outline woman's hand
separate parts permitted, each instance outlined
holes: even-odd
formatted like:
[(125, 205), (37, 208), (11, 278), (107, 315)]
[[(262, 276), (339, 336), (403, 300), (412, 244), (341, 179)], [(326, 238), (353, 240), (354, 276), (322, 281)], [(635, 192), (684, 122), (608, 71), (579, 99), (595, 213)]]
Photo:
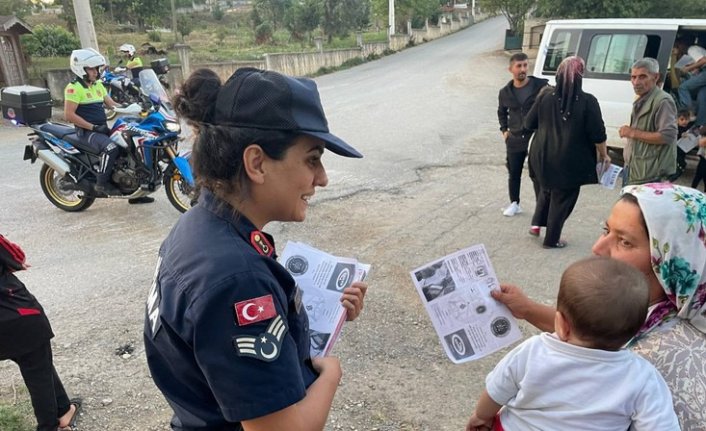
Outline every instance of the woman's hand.
[(499, 289), (491, 291), (491, 296), (498, 301), (502, 303), (509, 308), (514, 317), (520, 319), (526, 319), (530, 308), (534, 302), (528, 298), (522, 290), (522, 289), (517, 286), (509, 284), (501, 284)]
[(351, 285), (343, 290), (343, 294), (341, 300), (343, 306), (347, 312), (347, 320), (351, 321), (357, 318), (360, 314), (364, 305), (364, 298), (368, 287), (367, 283), (361, 282), (353, 282)]
[(556, 311), (554, 307), (538, 303), (528, 298), (520, 288), (514, 285), (506, 284), (501, 284), (499, 289), (491, 291), (491, 295), (493, 298), (507, 306), (515, 318), (525, 320), (542, 331), (549, 332), (554, 332), (554, 320)]

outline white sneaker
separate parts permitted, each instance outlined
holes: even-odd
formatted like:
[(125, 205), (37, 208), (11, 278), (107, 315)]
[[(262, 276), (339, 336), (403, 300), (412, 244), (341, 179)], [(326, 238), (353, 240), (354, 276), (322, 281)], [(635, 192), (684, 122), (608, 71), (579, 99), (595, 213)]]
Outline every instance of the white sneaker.
[(522, 209), (521, 208), (517, 202), (512, 202), (503, 212), (503, 216), (511, 217), (517, 214), (522, 213)]

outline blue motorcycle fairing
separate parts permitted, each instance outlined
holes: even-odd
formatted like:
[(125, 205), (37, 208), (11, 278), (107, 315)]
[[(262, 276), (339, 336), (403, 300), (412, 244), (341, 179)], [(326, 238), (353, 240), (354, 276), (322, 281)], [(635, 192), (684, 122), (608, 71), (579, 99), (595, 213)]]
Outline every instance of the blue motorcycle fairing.
[(175, 165), (181, 174), (186, 180), (189, 186), (194, 186), (194, 179), (190, 164), (188, 163), (188, 159), (184, 157), (180, 156), (176, 156), (173, 160), (174, 165)]

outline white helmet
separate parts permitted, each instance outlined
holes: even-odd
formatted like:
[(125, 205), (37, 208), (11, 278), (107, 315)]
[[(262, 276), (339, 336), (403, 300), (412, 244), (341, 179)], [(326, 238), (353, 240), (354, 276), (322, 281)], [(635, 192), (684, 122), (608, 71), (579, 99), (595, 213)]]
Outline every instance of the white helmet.
[(134, 55), (136, 51), (135, 47), (131, 44), (124, 44), (120, 46), (119, 51), (128, 53), (129, 56), (133, 56)]
[(73, 73), (77, 75), (80, 79), (85, 79), (86, 75), (85, 68), (102, 67), (106, 64), (105, 58), (97, 51), (91, 48), (84, 49), (73, 50), (70, 59), (70, 67)]

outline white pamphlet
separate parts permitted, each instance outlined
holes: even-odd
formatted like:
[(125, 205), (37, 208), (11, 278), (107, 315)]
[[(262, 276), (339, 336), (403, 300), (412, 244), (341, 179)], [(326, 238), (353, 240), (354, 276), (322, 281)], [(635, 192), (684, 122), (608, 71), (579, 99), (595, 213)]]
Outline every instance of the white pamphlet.
[(609, 189), (614, 189), (619, 178), (623, 168), (617, 165), (613, 164), (608, 165), (603, 163), (599, 162), (596, 167), (598, 175), (599, 183), (602, 187)]
[(364, 281), (370, 269), (370, 265), (361, 263), (354, 259), (334, 256), (303, 243), (289, 241), (286, 245), (279, 259), (280, 263), (285, 267), (295, 280), (302, 293), (302, 304), (305, 308), (309, 319), (310, 351), (311, 357), (324, 356), (328, 355), (339, 335), (346, 317), (346, 311), (340, 301), (344, 288), (350, 286), (353, 281)]
[(684, 136), (679, 138), (677, 142), (677, 146), (686, 153), (688, 153), (694, 148), (698, 145), (699, 142), (698, 127), (696, 133), (694, 133), (691, 131), (687, 131)]
[(520, 340), (522, 336), (516, 321), (507, 307), (491, 298), (490, 292), (500, 286), (484, 246), (480, 244), (464, 249), (422, 266), (410, 272), (413, 281), (446, 353), (451, 361), (458, 364), (481, 358)]

